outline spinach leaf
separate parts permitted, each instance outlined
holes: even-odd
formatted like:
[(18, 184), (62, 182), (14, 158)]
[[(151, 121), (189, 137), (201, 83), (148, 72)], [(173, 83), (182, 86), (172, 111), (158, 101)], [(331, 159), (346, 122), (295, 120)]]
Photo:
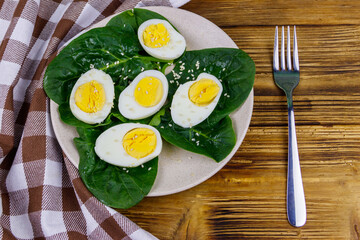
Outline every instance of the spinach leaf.
[(139, 202), (149, 193), (157, 175), (158, 159), (157, 157), (141, 166), (134, 168), (124, 168), (111, 165), (99, 159), (94, 150), (95, 142), (98, 136), (103, 132), (104, 128), (77, 128), (80, 137), (73, 139), (78, 150), (80, 156), (79, 171), (81, 179), (92, 194), (103, 203), (112, 207), (126, 209), (135, 205)]
[(144, 9), (138, 8), (133, 8), (135, 9), (125, 11), (117, 15), (110, 20), (107, 24), (107, 26), (131, 26), (134, 32), (137, 34), (137, 30), (140, 25), (144, 22), (151, 19), (160, 19), (168, 21), (166, 18), (159, 14), (155, 12)]
[(141, 48), (136, 36), (131, 29), (118, 27), (104, 27), (93, 29), (83, 34), (68, 44), (53, 60), (47, 68), (44, 78), (44, 88), (48, 96), (59, 105), (68, 101), (72, 88), (77, 80), (81, 75), (93, 67), (103, 71), (110, 75), (116, 85), (127, 86), (129, 80), (133, 79), (143, 70), (158, 68), (158, 64), (148, 57), (139, 55)]
[(201, 127), (199, 125), (192, 128), (183, 128), (175, 124), (172, 120), (169, 109), (167, 109), (161, 118), (161, 123), (156, 127), (159, 131), (162, 137), (168, 142), (174, 145), (189, 151), (207, 156), (213, 159), (217, 162), (219, 162), (225, 158), (232, 150), (236, 142), (236, 136), (232, 126), (231, 118), (227, 116), (214, 126)]
[(211, 49), (207, 49), (192, 51), (188, 51), (179, 59), (171, 73), (167, 74), (167, 76), (169, 83), (169, 91), (168, 98), (170, 102), (174, 94), (178, 87), (178, 85), (186, 82), (195, 80), (199, 74), (205, 72), (213, 75), (221, 81), (223, 86), (223, 91), (219, 101), (215, 109), (207, 119), (198, 126), (203, 127), (212, 126), (235, 110), (245, 101), (253, 87), (255, 74), (255, 65), (253, 61), (246, 53), (239, 49), (227, 48), (213, 48)]

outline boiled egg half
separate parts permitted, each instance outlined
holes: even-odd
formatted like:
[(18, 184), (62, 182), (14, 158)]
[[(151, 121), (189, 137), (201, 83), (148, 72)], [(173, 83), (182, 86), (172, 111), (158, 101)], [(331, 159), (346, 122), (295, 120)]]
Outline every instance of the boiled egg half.
[(95, 151), (99, 158), (113, 165), (124, 167), (136, 167), (154, 158), (160, 154), (162, 149), (162, 140), (159, 132), (154, 128), (148, 125), (135, 123), (126, 123), (114, 126), (101, 133), (97, 139), (95, 145)]
[(168, 93), (168, 82), (165, 76), (162, 72), (155, 70), (148, 70), (139, 74), (121, 93), (119, 97), (119, 102), (118, 107), (121, 114), (125, 117), (129, 119), (136, 120), (145, 118), (154, 114), (163, 106), (166, 100)]
[(91, 69), (82, 75), (77, 81), (72, 89), (69, 102), (71, 111), (76, 118), (86, 123), (92, 124), (101, 123), (109, 114), (113, 105), (114, 93), (114, 85), (111, 77), (103, 71), (95, 69)]
[(140, 43), (146, 52), (150, 55), (157, 58), (165, 60), (172, 60), (177, 58), (181, 56), (185, 50), (186, 46), (186, 42), (184, 37), (178, 32), (174, 28), (169, 22), (164, 20), (158, 19), (151, 19), (144, 22), (139, 26), (138, 31), (138, 38)]
[(184, 128), (189, 128), (195, 126), (203, 121), (212, 113), (216, 106), (220, 98), (223, 88), (221, 82), (214, 76), (210, 74), (206, 73), (202, 73), (198, 75), (197, 80), (187, 82), (179, 86), (173, 97), (171, 108), (171, 115), (174, 122), (178, 125)]

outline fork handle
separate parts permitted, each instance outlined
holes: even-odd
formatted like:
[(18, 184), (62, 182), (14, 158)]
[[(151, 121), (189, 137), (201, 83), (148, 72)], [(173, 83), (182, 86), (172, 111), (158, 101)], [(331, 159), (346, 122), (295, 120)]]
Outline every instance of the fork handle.
[(287, 210), (288, 220), (291, 225), (296, 227), (300, 227), (304, 225), (306, 221), (306, 208), (305, 199), (302, 180), (300, 166), (296, 135), (295, 124), (295, 120), (293, 107), (290, 105), (288, 108), (288, 168), (287, 191)]

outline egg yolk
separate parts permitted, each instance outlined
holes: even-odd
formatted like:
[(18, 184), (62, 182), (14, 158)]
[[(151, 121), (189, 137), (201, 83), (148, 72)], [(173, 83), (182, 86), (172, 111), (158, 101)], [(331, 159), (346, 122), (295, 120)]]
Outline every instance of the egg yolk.
[(153, 152), (155, 152), (154, 151), (156, 147), (156, 137), (155, 133), (151, 130), (147, 128), (136, 128), (126, 133), (123, 139), (123, 147), (128, 154), (133, 157), (137, 159), (139, 159), (147, 156)]
[(144, 107), (150, 107), (154, 106), (158, 104), (162, 98), (163, 94), (163, 87), (161, 82), (158, 78), (152, 77), (146, 77), (142, 79), (141, 79), (137, 85), (134, 91), (134, 95), (135, 101), (139, 104)]
[(152, 24), (147, 27), (146, 28), (143, 33), (143, 38), (145, 46), (152, 48), (159, 48), (163, 46), (167, 45), (170, 40), (170, 36), (165, 26), (161, 23), (157, 24)]
[(105, 104), (106, 98), (105, 91), (102, 84), (94, 80), (91, 81), (86, 83), (78, 87), (75, 93), (75, 102), (78, 107), (83, 111), (87, 113), (93, 113), (97, 112), (102, 109)]
[(215, 98), (219, 92), (220, 91), (220, 87), (218, 85), (214, 80), (204, 78), (197, 81), (193, 84), (191, 86), (189, 89), (188, 96), (189, 94), (189, 99), (195, 104), (199, 106), (205, 106), (211, 103)]

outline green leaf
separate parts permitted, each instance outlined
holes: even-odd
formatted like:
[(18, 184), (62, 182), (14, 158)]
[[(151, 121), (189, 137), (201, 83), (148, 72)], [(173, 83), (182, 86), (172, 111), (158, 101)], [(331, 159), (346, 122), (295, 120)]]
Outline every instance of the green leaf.
[(157, 62), (147, 56), (141, 56), (139, 53), (142, 49), (133, 31), (125, 28), (115, 27), (102, 27), (93, 29), (83, 34), (68, 44), (53, 60), (47, 68), (44, 78), (44, 88), (48, 96), (59, 105), (68, 101), (72, 89), (79, 77), (93, 67), (103, 71), (110, 75), (115, 85), (119, 85), (125, 87), (129, 84), (129, 80), (133, 79), (143, 70), (153, 69), (157, 67)]
[(161, 110), (154, 115), (149, 123), (149, 125), (156, 127), (157, 126), (161, 123), (161, 118), (165, 113), (166, 106), (165, 108), (164, 106)]
[(160, 19), (168, 21), (166, 18), (159, 14), (155, 12), (144, 9), (139, 8), (135, 8), (135, 9), (125, 11), (118, 15), (112, 18), (107, 24), (107, 26), (124, 26), (122, 27), (131, 26), (132, 30), (137, 33), (137, 30), (140, 25), (144, 22), (151, 19)]
[(124, 168), (111, 165), (99, 159), (94, 150), (95, 142), (98, 136), (102, 133), (103, 129), (99, 128), (93, 129), (77, 128), (80, 137), (73, 139), (78, 150), (80, 156), (79, 171), (81, 179), (92, 194), (103, 203), (112, 207), (126, 209), (135, 205), (139, 202), (149, 193), (157, 175), (158, 161), (157, 157), (141, 166), (134, 168)]
[(217, 162), (219, 162), (225, 158), (232, 150), (236, 142), (236, 136), (232, 126), (231, 118), (227, 116), (217, 124), (215, 126), (203, 128), (200, 126), (196, 126), (192, 128), (182, 128), (174, 123), (171, 118), (170, 112), (168, 109), (165, 114), (161, 118), (161, 123), (156, 127), (166, 141), (174, 145), (189, 151), (207, 156), (213, 159)]
[[(169, 91), (168, 98), (170, 102), (174, 94), (178, 87), (178, 83), (182, 84), (188, 81), (193, 81), (201, 73), (205, 72), (213, 75), (222, 81), (223, 91), (218, 103), (216, 107), (209, 117), (204, 122), (199, 125), (203, 127), (210, 126), (218, 123), (222, 119), (238, 108), (247, 98), (253, 87), (255, 74), (255, 65), (253, 61), (246, 53), (239, 49), (227, 48), (214, 48), (210, 49), (206, 49), (193, 51), (188, 51), (180, 58), (172, 72), (167, 75), (169, 83)], [(181, 78), (177, 80), (176, 76), (181, 76)]]

